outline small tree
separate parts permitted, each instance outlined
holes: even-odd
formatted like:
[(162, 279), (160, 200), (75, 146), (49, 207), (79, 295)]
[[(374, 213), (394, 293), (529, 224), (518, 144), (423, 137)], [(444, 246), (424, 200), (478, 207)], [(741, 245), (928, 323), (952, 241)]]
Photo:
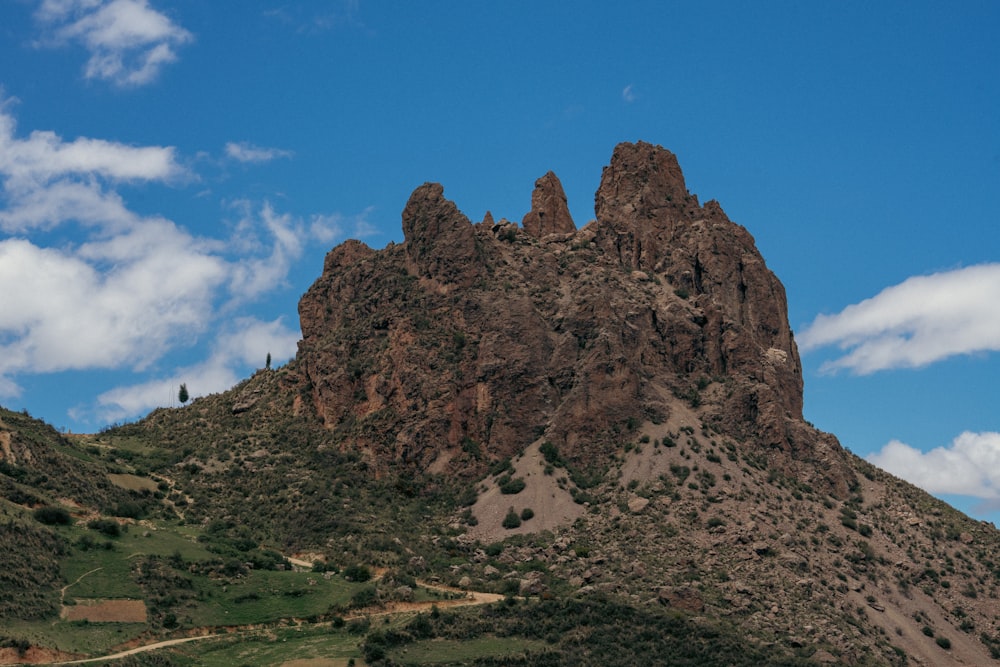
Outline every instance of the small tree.
[(268, 352), (266, 357), (266, 361), (265, 368), (270, 371), (271, 365), (271, 356), (270, 352)]
[(182, 404), (186, 404), (189, 399), (189, 393), (185, 383), (181, 383), (178, 395), (178, 399)]

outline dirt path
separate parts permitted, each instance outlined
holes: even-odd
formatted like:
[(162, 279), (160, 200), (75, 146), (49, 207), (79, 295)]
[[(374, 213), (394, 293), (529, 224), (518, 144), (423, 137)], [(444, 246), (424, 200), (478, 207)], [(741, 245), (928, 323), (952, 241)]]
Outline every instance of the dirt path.
[(166, 640), (138, 647), (117, 653), (99, 657), (89, 658), (70, 661), (63, 661), (52, 663), (35, 663), (38, 664), (69, 665), (74, 664), (82, 664), (123, 658), (132, 655), (181, 644), (223, 636), (222, 634), (210, 634), (204, 635)]
[(61, 606), (65, 604), (65, 600), (66, 592), (69, 588), (80, 582), (83, 578), (93, 573), (103, 569), (103, 567), (99, 567), (80, 575), (76, 580), (68, 584), (61, 589), (60, 602)]
[[(377, 611), (367, 612), (360, 611), (344, 618), (346, 620), (365, 617), (382, 617), (428, 610), (436, 606), (440, 608), (447, 607), (472, 606), (494, 603), (504, 599), (505, 595), (465, 590), (418, 580), (418, 585), (429, 590), (436, 590), (452, 594), (460, 594), (465, 597), (440, 600), (413, 602), (390, 602)], [(234, 632), (209, 634), (165, 640), (102, 656), (68, 661), (40, 662), (30, 664), (43, 665), (66, 665), (81, 664), (120, 659), (128, 656), (187, 643), (227, 636), (238, 636), (242, 631), (237, 628)], [(317, 626), (330, 625), (329, 621), (309, 625)], [(81, 576), (77, 582), (85, 576), (102, 568), (98, 568)], [(72, 586), (70, 583), (63, 591)], [(253, 628), (259, 630), (259, 624)]]

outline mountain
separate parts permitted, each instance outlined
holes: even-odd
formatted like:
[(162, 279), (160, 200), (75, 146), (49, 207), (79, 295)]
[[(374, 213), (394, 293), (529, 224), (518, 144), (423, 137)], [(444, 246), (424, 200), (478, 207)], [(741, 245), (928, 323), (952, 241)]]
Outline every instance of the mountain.
[[(556, 174), (539, 177), (522, 224), (486, 217), (473, 224), (434, 182), (416, 188), (402, 212), (403, 242), (377, 250), (352, 240), (330, 250), (319, 277), (298, 303), (303, 337), (295, 360), (282, 368), (261, 370), (231, 390), (95, 435), (68, 440), (52, 431), (29, 447), (25, 433), (41, 433), (45, 426), (4, 412), (2, 483), (9, 526), (32, 526), (31, 544), (59, 543), (60, 533), (28, 521), (26, 510), (72, 500), (79, 515), (129, 517), (125, 507), (157, 526), (199, 531), (200, 538), (243, 559), (275, 564), (278, 552), (341, 569), (360, 563), (389, 569), (378, 593), (390, 596), (401, 581), (433, 580), (459, 588), (525, 596), (477, 615), (435, 617), (399, 635), (371, 631), (363, 641), (369, 662), (404, 661), (393, 647), (428, 638), (512, 637), (542, 652), (501, 664), (635, 664), (669, 652), (682, 664), (778, 664), (990, 664), (1000, 657), (997, 598), (1000, 581), (1000, 536), (991, 524), (977, 522), (858, 458), (802, 418), (802, 371), (781, 283), (767, 267), (748, 231), (730, 220), (715, 200), (702, 204), (687, 188), (675, 155), (641, 141), (616, 147), (595, 195), (595, 219), (577, 228)], [(197, 600), (157, 594), (152, 627), (197, 627)], [(52, 571), (33, 585), (45, 601), (34, 606), (44, 616), (61, 581)], [(174, 579), (223, 564), (172, 570)], [(36, 462), (45, 455), (50, 473), (42, 482)], [(67, 460), (94, 466), (82, 478)], [(152, 597), (150, 585), (140, 576), (136, 585)]]
[(801, 366), (788, 322), (784, 288), (766, 266), (748, 231), (730, 221), (714, 200), (703, 206), (687, 190), (675, 156), (661, 148), (642, 143), (618, 146), (595, 194), (597, 220), (576, 231), (558, 179), (550, 173), (538, 181), (522, 228), (507, 221), (472, 224), (444, 195), (440, 184), (424, 184), (413, 193), (403, 212), (404, 243), (376, 251), (349, 241), (328, 254), (322, 275), (299, 302), (303, 336), (298, 357), (315, 409), (329, 429), (352, 428), (353, 443), (378, 468), (398, 465), (476, 475), (490, 462), (517, 454), (543, 436), (572, 461), (588, 467), (604, 465), (627, 422), (669, 422), (679, 401), (698, 408), (698, 416), (716, 433), (753, 446), (796, 473), (843, 496), (848, 476), (838, 444), (803, 423)]

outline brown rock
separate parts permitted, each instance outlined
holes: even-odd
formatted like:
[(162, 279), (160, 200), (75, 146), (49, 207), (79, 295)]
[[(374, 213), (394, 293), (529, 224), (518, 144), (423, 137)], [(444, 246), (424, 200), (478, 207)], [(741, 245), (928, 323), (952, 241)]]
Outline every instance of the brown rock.
[(688, 587), (673, 588), (673, 587), (660, 588), (658, 595), (658, 599), (660, 603), (670, 607), (694, 613), (699, 613), (704, 610), (705, 604), (700, 593), (696, 589)]
[(569, 460), (589, 467), (607, 462), (621, 442), (621, 425), (642, 415), (666, 419), (683, 399), (719, 434), (764, 449), (770, 465), (819, 489), (845, 494), (849, 475), (838, 442), (803, 422), (801, 365), (788, 323), (784, 289), (767, 267), (746, 230), (730, 221), (714, 201), (702, 206), (688, 193), (675, 156), (660, 147), (642, 143), (618, 145), (595, 198), (597, 222), (575, 233), (559, 180), (550, 173), (538, 180), (524, 232), (549, 238), (545, 244), (515, 244), (503, 223), (472, 225), (436, 184), (424, 184), (413, 193), (401, 216), (406, 243), (375, 251), (353, 240), (329, 252), (322, 275), (299, 302), (302, 333), (297, 363), (318, 415), (330, 429), (341, 429), (377, 472), (401, 463), (419, 470), (481, 476), (491, 461), (516, 455), (542, 434)]
[(458, 210), (454, 203), (443, 196), (443, 187), (436, 183), (426, 183), (413, 192), (402, 214), (402, 222), (406, 251), (413, 273), (428, 276), (444, 283), (456, 283), (467, 287), (480, 274), (481, 262), (474, 232), (468, 218)]
[(549, 234), (566, 234), (574, 232), (576, 228), (568, 209), (567, 199), (561, 183), (555, 174), (550, 171), (535, 182), (535, 188), (532, 195), (532, 208), (523, 218), (522, 225), (526, 233), (536, 238), (541, 238)]

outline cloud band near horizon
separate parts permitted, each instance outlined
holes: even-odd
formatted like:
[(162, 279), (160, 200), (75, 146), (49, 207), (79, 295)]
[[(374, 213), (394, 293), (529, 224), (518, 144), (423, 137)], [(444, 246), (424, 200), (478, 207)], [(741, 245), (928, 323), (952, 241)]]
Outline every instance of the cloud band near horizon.
[(829, 372), (844, 370), (861, 375), (897, 368), (919, 368), (950, 357), (1000, 350), (1000, 263), (987, 263), (954, 270), (912, 277), (834, 315), (819, 315), (796, 338), (805, 353), (835, 345), (841, 352), (840, 356), (823, 364), (820, 371)]

